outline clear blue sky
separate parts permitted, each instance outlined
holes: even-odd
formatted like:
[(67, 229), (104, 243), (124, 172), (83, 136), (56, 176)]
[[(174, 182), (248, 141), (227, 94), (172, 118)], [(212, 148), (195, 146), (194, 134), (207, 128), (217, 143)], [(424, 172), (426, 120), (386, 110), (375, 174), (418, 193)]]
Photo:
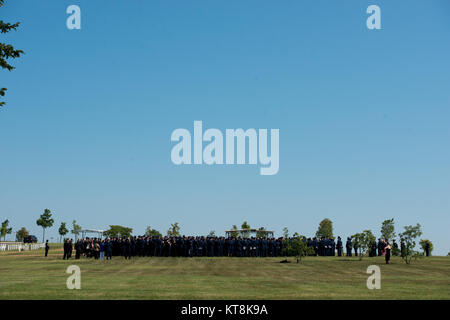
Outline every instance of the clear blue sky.
[[(59, 224), (76, 219), (83, 227), (103, 229), (114, 223), (131, 227), (140, 235), (148, 224), (164, 233), (172, 222), (180, 222), (182, 234), (207, 234), (211, 229), (218, 233), (245, 220), (253, 227), (263, 226), (280, 234), (286, 225), (290, 231), (312, 236), (323, 217), (333, 220), (335, 234), (343, 237), (370, 228), (378, 237), (382, 220), (395, 217), (397, 232), (406, 225), (421, 223), (425, 237), (434, 241), (436, 255), (450, 252), (450, 2), (446, 0), (422, 1), (252, 1), (149, 1), (9, 0), (0, 11), (2, 20), (22, 23), (18, 31), (0, 37), (27, 52), (21, 59), (13, 62), (17, 69), (11, 73), (1, 71), (0, 85), (8, 87), (6, 107), (0, 110), (0, 220), (9, 219), (15, 231), (24, 226), (40, 238), (43, 234), (35, 222), (45, 208), (52, 209), (56, 225), (46, 233), (56, 239)], [(205, 128), (280, 128), (280, 170), (276, 176), (261, 176), (257, 166), (174, 166), (170, 159), (170, 133), (177, 128), (192, 128), (194, 120), (202, 120)], [(366, 27), (366, 7), (371, 4), (380, 5), (382, 15), (382, 30), (369, 31)], [(82, 12), (82, 30), (66, 29), (66, 7), (72, 4), (80, 5)]]

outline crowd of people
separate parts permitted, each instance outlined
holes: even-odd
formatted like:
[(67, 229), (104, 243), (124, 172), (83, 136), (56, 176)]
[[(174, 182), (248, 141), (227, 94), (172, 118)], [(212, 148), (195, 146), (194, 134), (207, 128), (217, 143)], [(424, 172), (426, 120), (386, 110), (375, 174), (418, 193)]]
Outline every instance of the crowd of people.
[[(132, 237), (116, 237), (104, 239), (96, 238), (82, 238), (73, 243), (71, 239), (64, 240), (64, 254), (63, 259), (70, 259), (75, 249), (75, 259), (82, 257), (98, 259), (110, 259), (114, 256), (123, 256), (126, 260), (136, 256), (143, 257), (200, 257), (204, 256), (213, 257), (273, 257), (286, 256), (291, 254), (287, 247), (297, 238), (290, 238), (226, 237), (205, 237), (181, 236), (177, 237), (161, 236), (136, 236)], [(318, 256), (344, 256), (342, 237), (332, 238), (314, 238), (304, 239), (309, 255)], [(387, 241), (378, 238), (378, 242), (374, 241), (369, 249), (369, 256), (386, 256), (386, 264), (389, 260), (391, 247)], [(352, 256), (352, 251), (358, 257), (358, 246), (349, 236), (345, 244), (346, 256)], [(395, 240), (393, 246), (397, 248)]]

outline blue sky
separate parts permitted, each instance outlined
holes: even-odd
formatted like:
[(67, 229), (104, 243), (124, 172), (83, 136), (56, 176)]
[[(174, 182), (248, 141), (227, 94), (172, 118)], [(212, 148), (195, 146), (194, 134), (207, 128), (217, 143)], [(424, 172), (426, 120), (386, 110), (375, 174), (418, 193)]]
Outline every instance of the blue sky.
[[(178, 221), (184, 234), (206, 234), (212, 229), (221, 234), (232, 225), (247, 220), (252, 227), (264, 226), (280, 235), (286, 225), (290, 231), (312, 236), (322, 218), (331, 218), (336, 235), (347, 236), (369, 228), (378, 236), (382, 220), (395, 217), (397, 232), (407, 225), (421, 223), (425, 237), (434, 241), (436, 255), (450, 252), (450, 127), (450, 23), (450, 4), (447, 0), (435, 1), (145, 1), (9, 0), (0, 11), (2, 20), (22, 22), (19, 31), (1, 37), (27, 53), (13, 64), (18, 68), (12, 72), (1, 71), (1, 86), (7, 87), (6, 106), (0, 110), (0, 220), (9, 219), (15, 231), (23, 226), (41, 238), (42, 232), (34, 223), (45, 208), (52, 209), (56, 225), (46, 233), (56, 239), (59, 224), (75, 219), (85, 228), (105, 229), (111, 224), (127, 225), (140, 235), (148, 224), (164, 233), (174, 221)], [(177, 128), (193, 129), (193, 120), (202, 120), (204, 128), (280, 128), (280, 170), (276, 176), (260, 176), (258, 166), (175, 166), (170, 159), (172, 131)], [(368, 30), (366, 9), (372, 3), (381, 7), (382, 30)], [(66, 8), (72, 4), (81, 6), (82, 30), (68, 30)]]

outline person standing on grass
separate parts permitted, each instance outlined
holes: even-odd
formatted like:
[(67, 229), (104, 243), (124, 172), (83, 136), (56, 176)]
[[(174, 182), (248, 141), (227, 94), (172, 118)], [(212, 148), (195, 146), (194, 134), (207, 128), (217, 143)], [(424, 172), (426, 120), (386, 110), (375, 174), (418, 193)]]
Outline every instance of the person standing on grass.
[(71, 238), (68, 242), (68, 259), (70, 259), (72, 257), (73, 247), (72, 239)]
[(391, 254), (391, 247), (389, 243), (390, 242), (387, 242), (385, 248), (384, 247), (385, 254), (385, 258), (386, 264), (389, 264), (389, 262)]
[(64, 251), (63, 256), (63, 260), (68, 259), (69, 259), (69, 250), (68, 248), (69, 244), (67, 238), (65, 241), (64, 239), (63, 249)]
[(46, 240), (45, 247), (45, 257), (47, 257), (48, 256), (49, 246), (48, 240)]
[(377, 248), (378, 252), (378, 256), (382, 256), (383, 242), (381, 238), (379, 238), (378, 241)]
[(76, 254), (75, 255), (75, 259), (80, 259), (81, 254), (82, 250), (82, 246), (83, 246), (79, 238), (75, 244), (75, 250)]
[(384, 240), (382, 240), (381, 249), (381, 256), (385, 256), (385, 248), (387, 245), (386, 241)]
[(349, 236), (347, 239), (346, 246), (347, 256), (351, 257), (352, 255), (352, 244), (351, 239)]
[(337, 245), (338, 256), (341, 257), (342, 255), (342, 250), (343, 246), (342, 241), (340, 236), (338, 236)]
[(104, 244), (104, 249), (106, 253), (106, 259), (109, 260), (107, 259), (111, 260), (112, 258), (112, 244), (109, 239), (109, 237)]
[(104, 260), (105, 252), (105, 244), (103, 240), (100, 243), (100, 249), (99, 247), (100, 253), (100, 260)]
[(98, 260), (100, 257), (100, 244), (96, 241), (94, 244), (94, 259)]

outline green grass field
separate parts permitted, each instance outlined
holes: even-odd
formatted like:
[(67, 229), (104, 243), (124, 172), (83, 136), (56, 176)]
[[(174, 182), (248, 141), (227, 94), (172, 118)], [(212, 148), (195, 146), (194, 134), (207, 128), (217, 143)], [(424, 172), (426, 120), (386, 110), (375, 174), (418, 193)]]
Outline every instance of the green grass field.
[[(120, 257), (114, 257), (112, 261), (98, 261), (87, 259), (63, 261), (60, 247), (50, 250), (50, 256), (44, 259), (42, 250), (27, 252), (4, 252), (0, 254), (0, 299), (450, 299), (450, 257), (422, 258), (407, 266), (400, 258), (394, 257), (390, 265), (385, 265), (382, 257), (358, 259), (342, 257), (306, 257), (298, 265), (293, 258), (288, 259), (293, 263), (284, 264), (278, 263), (282, 258), (137, 258), (127, 261)], [(81, 269), (81, 290), (67, 290), (66, 285), (67, 276), (66, 268), (72, 264), (77, 264)], [(366, 281), (369, 276), (366, 272), (367, 266), (374, 264), (380, 265), (382, 278), (380, 290), (367, 290)]]

